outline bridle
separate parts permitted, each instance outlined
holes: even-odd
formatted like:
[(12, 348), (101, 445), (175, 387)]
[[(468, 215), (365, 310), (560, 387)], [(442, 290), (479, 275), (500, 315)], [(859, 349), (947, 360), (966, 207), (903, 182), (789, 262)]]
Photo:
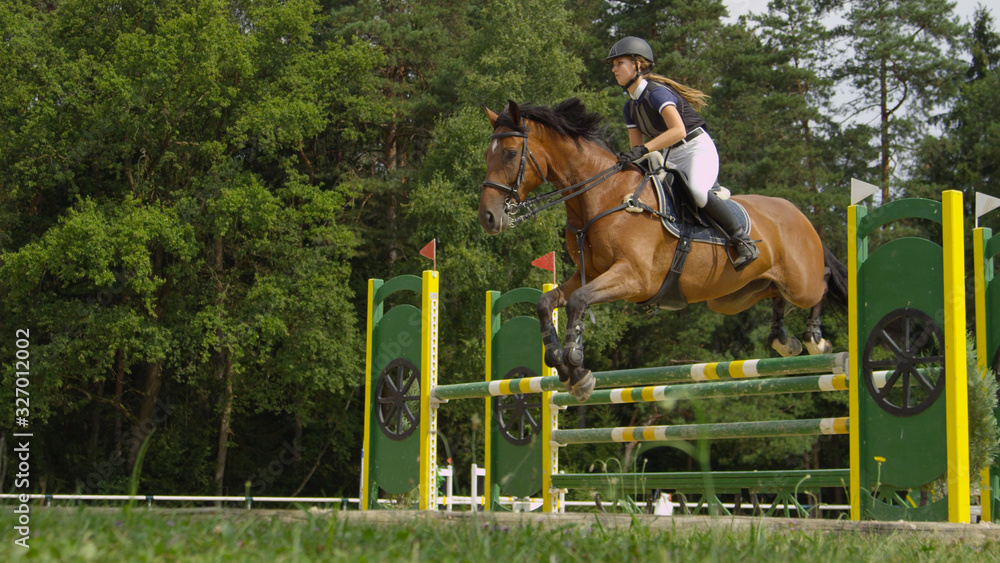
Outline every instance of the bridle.
[[(561, 189), (555, 188), (551, 191), (522, 200), (519, 193), (527, 167), (528, 157), (543, 183), (551, 185), (528, 145), (528, 133), (522, 119), (521, 127), (522, 131), (495, 132), (489, 137), (489, 141), (511, 137), (523, 138), (518, 172), (514, 184), (503, 184), (489, 180), (483, 180), (480, 189), (493, 188), (507, 194), (504, 205), (512, 227), (544, 210), (548, 209), (580, 195), (606, 180), (621, 170), (622, 166), (616, 164), (581, 182)], [(551, 198), (558, 198), (536, 209), (533, 205)]]
[[(537, 201), (538, 197), (522, 201), (519, 192), (527, 167), (527, 161), (529, 157), (537, 173), (544, 183), (549, 183), (545, 175), (542, 171), (535, 157), (528, 147), (528, 134), (526, 129), (522, 131), (510, 131), (492, 134), (489, 138), (490, 141), (511, 137), (518, 137), (523, 138), (520, 157), (519, 169), (514, 183), (509, 185), (489, 180), (484, 180), (481, 185), (481, 189), (490, 188), (497, 189), (507, 194), (505, 201), (505, 210), (511, 220), (511, 227), (535, 214), (530, 207), (530, 202)], [(528, 210), (527, 215), (517, 216), (521, 210)]]

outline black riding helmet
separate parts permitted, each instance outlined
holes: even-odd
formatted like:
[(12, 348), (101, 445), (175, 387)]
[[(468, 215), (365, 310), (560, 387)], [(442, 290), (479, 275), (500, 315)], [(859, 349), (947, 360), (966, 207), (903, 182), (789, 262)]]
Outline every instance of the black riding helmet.
[(652, 49), (646, 41), (637, 37), (630, 36), (622, 39), (615, 43), (611, 49), (608, 56), (604, 60), (610, 62), (617, 58), (625, 56), (631, 56), (633, 62), (636, 66), (638, 72), (628, 83), (623, 86), (626, 90), (644, 73), (640, 71), (636, 57), (641, 57), (647, 60), (651, 65), (655, 62)]
[(616, 58), (623, 56), (641, 56), (651, 63), (655, 63), (652, 49), (646, 41), (640, 38), (630, 36), (622, 39), (615, 43), (611, 49), (609, 55), (605, 58), (605, 62), (609, 62)]

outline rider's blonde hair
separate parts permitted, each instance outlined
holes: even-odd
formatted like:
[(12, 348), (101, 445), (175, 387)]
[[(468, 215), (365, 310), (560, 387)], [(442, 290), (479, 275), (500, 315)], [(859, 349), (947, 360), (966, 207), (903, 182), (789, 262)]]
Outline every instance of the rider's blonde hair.
[(651, 67), (651, 63), (641, 56), (637, 56), (640, 72), (644, 73), (646, 79), (666, 85), (670, 87), (686, 100), (696, 111), (700, 112), (707, 104), (707, 100), (710, 96), (701, 91), (679, 83), (671, 79), (658, 74), (648, 72)]

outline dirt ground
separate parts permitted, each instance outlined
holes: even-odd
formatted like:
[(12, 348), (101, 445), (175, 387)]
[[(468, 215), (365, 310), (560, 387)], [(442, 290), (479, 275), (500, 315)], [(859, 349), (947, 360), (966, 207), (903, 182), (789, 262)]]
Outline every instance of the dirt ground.
[[(920, 522), (882, 522), (821, 519), (809, 519), (738, 516), (711, 517), (707, 516), (657, 516), (641, 514), (634, 517), (638, 524), (652, 528), (679, 532), (701, 530), (743, 530), (763, 526), (774, 532), (816, 531), (827, 533), (857, 533), (899, 535), (913, 534), (934, 536), (942, 540), (966, 543), (1000, 542), (1000, 526), (991, 523), (963, 524)], [(395, 525), (407, 520), (442, 522), (480, 522), (484, 525), (492, 525), (512, 527), (523, 526), (562, 527), (571, 524), (582, 526), (599, 526), (608, 529), (625, 529), (633, 525), (633, 516), (625, 514), (601, 514), (571, 513), (559, 514), (495, 512), (491, 513), (453, 512), (428, 512), (397, 510), (379, 510), (375, 511), (336, 511), (336, 517), (360, 523)], [(281, 511), (293, 518), (305, 518), (303, 512)], [(313, 514), (323, 514), (331, 511), (312, 509)]]
[[(277, 518), (290, 521), (299, 521), (318, 516), (347, 519), (349, 523), (394, 526), (408, 522), (449, 524), (474, 523), (481, 526), (562, 528), (568, 525), (602, 528), (606, 530), (624, 530), (635, 524), (652, 529), (679, 533), (711, 530), (715, 531), (763, 529), (777, 533), (815, 532), (835, 534), (865, 534), (895, 536), (933, 537), (941, 541), (980, 544), (1000, 541), (1000, 525), (984, 522), (973, 524), (958, 524), (934, 522), (886, 522), (741, 516), (700, 516), (680, 515), (670, 516), (582, 513), (549, 514), (532, 512), (430, 512), (414, 510), (377, 510), (369, 511), (321, 509), (314, 506), (307, 511), (291, 509), (177, 508), (152, 507), (144, 510), (165, 515), (181, 513), (230, 516), (237, 519), (249, 517), (266, 519)], [(75, 511), (79, 509), (68, 507), (39, 507), (38, 510)], [(92, 507), (88, 511), (120, 511), (120, 508)]]

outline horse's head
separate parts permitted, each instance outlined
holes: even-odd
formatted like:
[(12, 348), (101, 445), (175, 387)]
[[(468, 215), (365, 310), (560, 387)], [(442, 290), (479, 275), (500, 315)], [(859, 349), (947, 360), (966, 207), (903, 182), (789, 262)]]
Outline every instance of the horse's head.
[(517, 104), (511, 100), (505, 112), (498, 114), (483, 106), (494, 130), (484, 155), (487, 168), (486, 177), (481, 186), (481, 195), (479, 209), (479, 221), (488, 234), (496, 234), (512, 225), (511, 212), (533, 190), (546, 180), (535, 156), (529, 148), (529, 140), (537, 138), (526, 127)]

